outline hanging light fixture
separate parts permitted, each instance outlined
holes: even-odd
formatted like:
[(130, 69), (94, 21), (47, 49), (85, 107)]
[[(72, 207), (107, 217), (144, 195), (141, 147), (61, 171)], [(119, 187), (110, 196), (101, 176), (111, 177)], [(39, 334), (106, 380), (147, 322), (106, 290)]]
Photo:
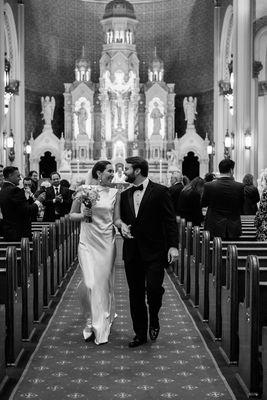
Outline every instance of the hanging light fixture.
[(4, 111), (5, 115), (8, 113), (10, 101), (13, 95), (17, 95), (18, 93), (19, 85), (19, 81), (17, 80), (11, 80), (10, 76), (11, 70), (11, 64), (7, 57), (7, 53), (5, 53), (4, 74), (4, 86), (5, 90), (4, 97)]

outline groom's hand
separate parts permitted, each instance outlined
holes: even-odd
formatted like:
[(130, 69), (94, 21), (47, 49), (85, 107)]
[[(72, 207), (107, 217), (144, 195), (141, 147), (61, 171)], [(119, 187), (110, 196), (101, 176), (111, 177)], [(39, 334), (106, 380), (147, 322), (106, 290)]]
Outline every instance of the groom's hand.
[(124, 223), (122, 223), (121, 226), (121, 232), (122, 236), (126, 239), (131, 239), (134, 237), (131, 234), (130, 230), (131, 226), (132, 225), (127, 225)]
[(178, 249), (174, 247), (171, 247), (168, 251), (168, 263), (171, 264), (177, 260), (178, 258)]

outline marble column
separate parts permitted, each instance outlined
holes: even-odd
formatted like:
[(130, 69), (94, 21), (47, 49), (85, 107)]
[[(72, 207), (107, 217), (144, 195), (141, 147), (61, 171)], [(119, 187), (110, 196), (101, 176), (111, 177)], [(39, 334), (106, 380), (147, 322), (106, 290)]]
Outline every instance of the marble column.
[(213, 133), (211, 133), (209, 139), (215, 141), (215, 146), (214, 165), (212, 165), (212, 171), (213, 168), (217, 169), (218, 164), (223, 157), (223, 147), (221, 144), (220, 132), (221, 130), (223, 115), (221, 111), (221, 119), (219, 114), (220, 106), (219, 102), (220, 102), (219, 82), (220, 78), (220, 19), (221, 5), (221, 1), (214, 0), (214, 86), (214, 104), (213, 127)]
[[(4, 164), (4, 157), (3, 140), (3, 136), (2, 134), (5, 128), (4, 125), (4, 83), (2, 77), (3, 73), (1, 76), (0, 83), (0, 136), (1, 134), (0, 141), (0, 163)], [(5, 46), (4, 39), (5, 41), (4, 30), (4, 0), (0, 0), (0, 71), (4, 71), (4, 58)]]
[(234, 0), (233, 4), (234, 12), (234, 51), (233, 57), (234, 89), (234, 127), (236, 142), (236, 155), (235, 159), (236, 163), (235, 172), (235, 176), (237, 180), (242, 180), (245, 173), (251, 172), (251, 151), (244, 151), (245, 139), (245, 132), (247, 131), (251, 132), (251, 97), (252, 75), (252, 53), (253, 31), (252, 27), (253, 21), (253, 4), (251, 0), (242, 0), (242, 3), (238, 0)]

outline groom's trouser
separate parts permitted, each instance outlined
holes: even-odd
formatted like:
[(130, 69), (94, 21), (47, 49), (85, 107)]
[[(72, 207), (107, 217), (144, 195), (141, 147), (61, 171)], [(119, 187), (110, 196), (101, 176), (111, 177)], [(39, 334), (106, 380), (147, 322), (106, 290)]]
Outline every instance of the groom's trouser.
[(146, 293), (147, 295), (147, 300), (149, 311), (149, 322), (150, 326), (157, 327), (159, 322), (158, 318), (158, 314), (162, 304), (162, 298), (164, 291), (163, 285), (164, 273), (164, 268), (163, 264), (156, 260), (151, 262), (143, 262), (137, 253), (134, 259), (125, 263), (125, 268), (127, 280), (129, 288), (130, 310), (133, 323), (133, 328), (136, 335), (142, 338), (147, 338), (148, 321), (148, 317), (146, 301)]

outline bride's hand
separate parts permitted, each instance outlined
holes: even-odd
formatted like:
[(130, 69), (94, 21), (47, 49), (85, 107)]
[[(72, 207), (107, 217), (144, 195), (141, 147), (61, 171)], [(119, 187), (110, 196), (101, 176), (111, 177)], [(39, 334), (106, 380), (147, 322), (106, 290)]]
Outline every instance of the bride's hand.
[(127, 225), (124, 223), (122, 223), (121, 226), (121, 233), (124, 238), (128, 239), (132, 239), (134, 237), (131, 234), (130, 230), (131, 226), (132, 225)]
[(88, 217), (92, 217), (92, 209), (87, 207), (85, 207), (83, 211), (83, 216), (84, 218)]

